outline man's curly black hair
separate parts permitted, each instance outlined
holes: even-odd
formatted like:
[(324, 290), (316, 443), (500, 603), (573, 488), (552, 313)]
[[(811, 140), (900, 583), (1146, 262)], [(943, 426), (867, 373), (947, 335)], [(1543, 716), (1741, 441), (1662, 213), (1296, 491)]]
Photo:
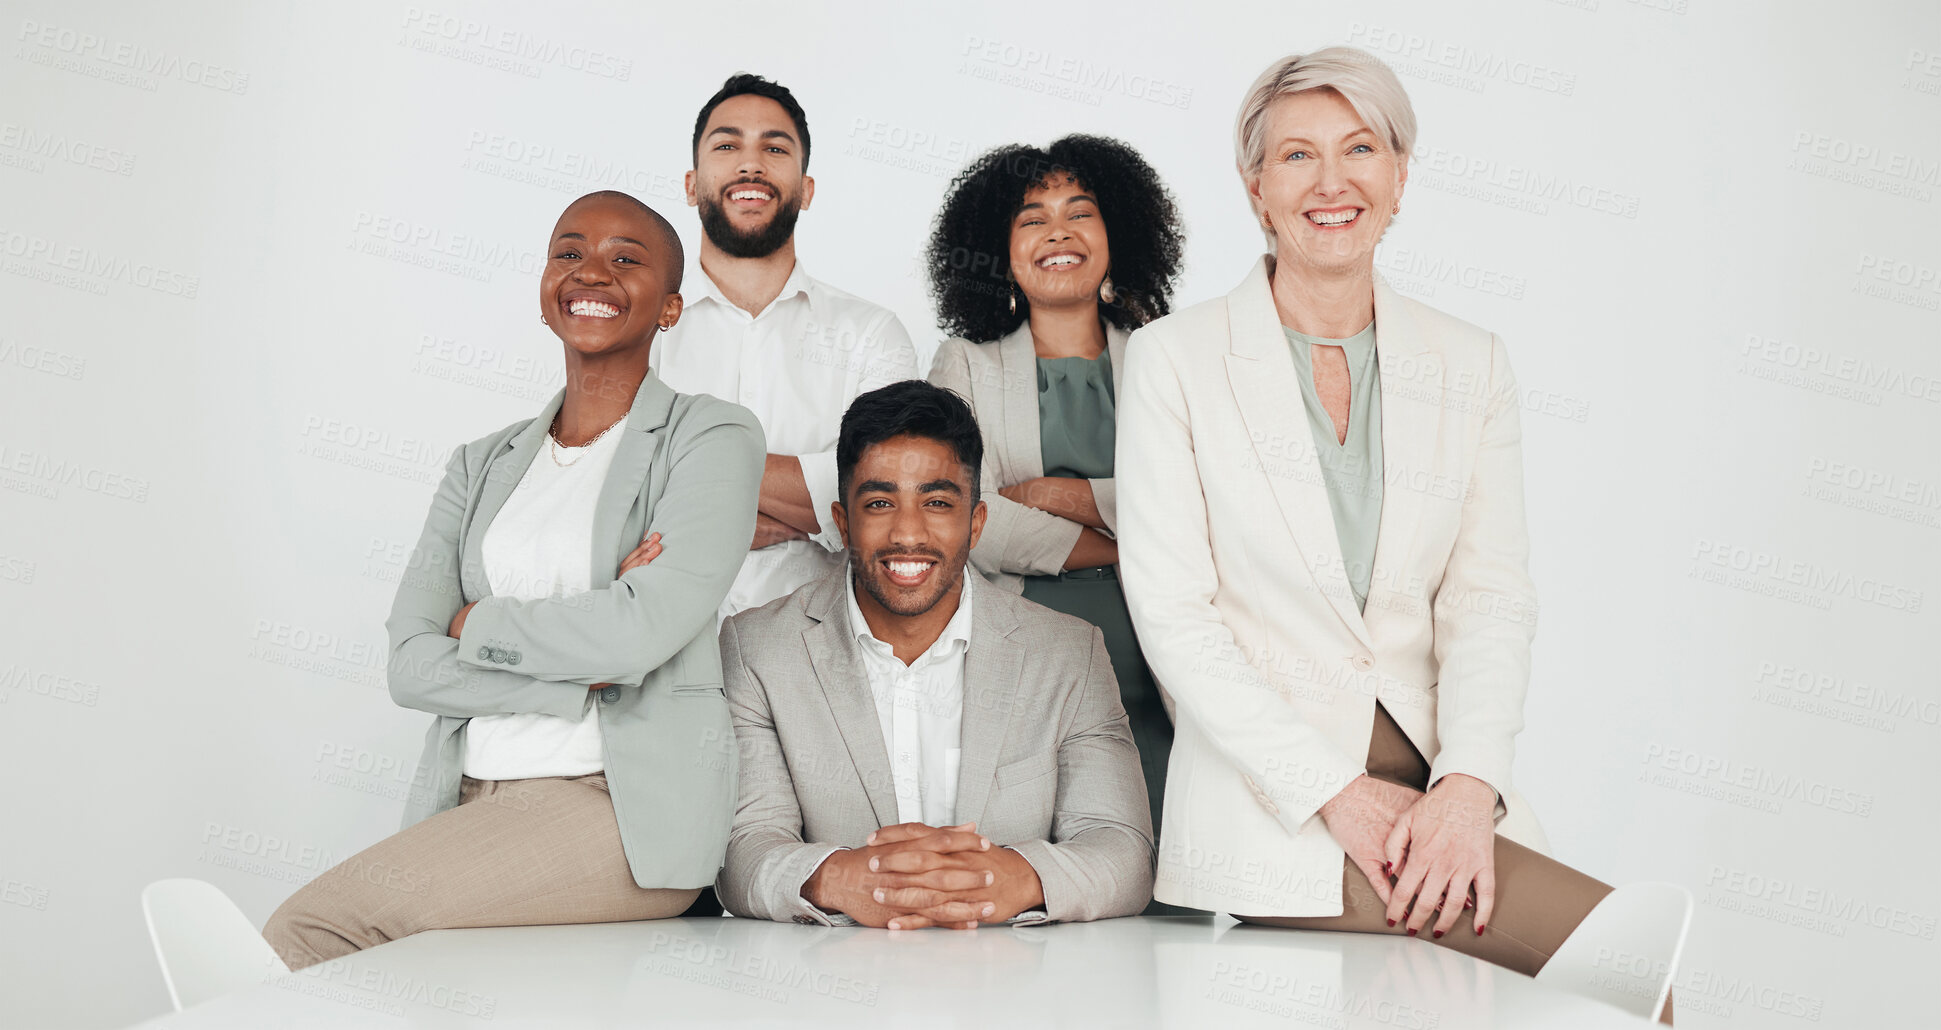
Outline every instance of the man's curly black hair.
[(1129, 331), (1170, 312), (1172, 290), (1183, 260), (1183, 232), (1175, 201), (1151, 166), (1128, 144), (1106, 137), (1073, 133), (1043, 148), (1010, 144), (985, 153), (955, 178), (938, 215), (927, 251), (932, 293), (943, 330), (975, 342), (991, 342), (1013, 331), (1028, 318), (1028, 301), (1016, 290), (1016, 311), (1008, 307), (1013, 296), (1009, 260), (1011, 224), (1028, 190), (1066, 172), (1096, 198), (1108, 235), (1111, 277), (1118, 300), (1099, 304), (1103, 319)]

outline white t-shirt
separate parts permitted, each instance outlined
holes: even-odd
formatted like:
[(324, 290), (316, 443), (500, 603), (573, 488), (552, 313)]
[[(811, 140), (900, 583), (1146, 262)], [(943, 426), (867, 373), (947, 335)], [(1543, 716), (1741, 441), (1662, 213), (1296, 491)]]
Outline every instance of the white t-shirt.
[[(584, 447), (567, 448), (547, 439), (488, 528), (481, 546), (483, 565), (493, 595), (524, 599), (584, 593), (590, 589), (593, 521), (598, 498), (625, 426), (620, 424)], [(595, 703), (597, 692), (589, 690), (585, 707), (577, 720), (541, 713), (514, 713), (472, 717), (466, 726), (464, 774), (477, 779), (499, 780), (591, 774), (604, 769), (603, 743)]]

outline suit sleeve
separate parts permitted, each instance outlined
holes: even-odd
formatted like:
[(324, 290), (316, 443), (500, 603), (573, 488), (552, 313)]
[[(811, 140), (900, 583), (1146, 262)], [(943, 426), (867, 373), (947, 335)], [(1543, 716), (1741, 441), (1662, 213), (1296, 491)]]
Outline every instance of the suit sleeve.
[(763, 683), (749, 668), (739, 644), (737, 618), (731, 617), (722, 624), (720, 643), (725, 692), (732, 718), (739, 756), (738, 798), (725, 859), (716, 887), (721, 904), (734, 915), (788, 922), (803, 916), (822, 925), (837, 925), (837, 921), (801, 896), (801, 886), (838, 845), (806, 843), (802, 838), (803, 822), (794, 783), (784, 758)]
[(1497, 816), (1506, 812), (1500, 798), (1509, 787), (1515, 737), (1524, 726), (1523, 710), (1531, 671), (1530, 655), (1537, 614), (1536, 590), (1528, 571), (1528, 540), (1522, 477), (1519, 392), (1501, 340), (1492, 333), (1490, 392), (1479, 448), (1465, 498), (1457, 537), (1433, 604), (1435, 656), (1439, 665), (1436, 718), (1440, 749), (1431, 767), (1431, 784), (1452, 773), (1472, 774), (1498, 791)]
[(468, 616), (459, 643), (459, 661), (469, 664), (492, 665), (479, 654), (488, 644), (517, 651), (520, 672), (541, 679), (578, 684), (581, 690), (594, 683), (637, 684), (709, 626), (739, 569), (753, 531), (764, 453), (763, 433), (750, 412), (732, 405), (715, 404), (689, 408), (689, 417), (703, 423), (662, 443), (676, 449), (661, 502), (656, 505), (647, 529), (662, 533), (663, 553), (650, 564), (631, 569), (604, 588), (565, 596), (526, 600), (495, 596), (482, 599)]
[[(1221, 579), (1213, 560), (1211, 517), (1202, 487), (1185, 390), (1168, 346), (1147, 327), (1134, 333), (1123, 378), (1124, 394), (1118, 416), (1116, 471), (1122, 485), (1119, 508), (1120, 569), (1130, 613), (1147, 660), (1173, 701), (1180, 721), (1193, 720), (1289, 833), (1299, 832), (1323, 804), (1365, 771), (1364, 763), (1347, 755), (1279, 695), (1279, 683), (1247, 661), (1213, 600)], [(1258, 512), (1221, 512), (1218, 517), (1237, 525), (1235, 532), (1260, 532)], [(1244, 454), (1219, 455), (1214, 465), (1237, 467)]]
[[(885, 311), (880, 321), (862, 336), (853, 359), (859, 363), (856, 391), (841, 399), (843, 410), (858, 396), (886, 385), (918, 377), (917, 362), (913, 345), (907, 332), (895, 315)], [(831, 503), (838, 501), (836, 451), (832, 449), (797, 456), (813, 510), (820, 527), (819, 532), (810, 538), (832, 553), (843, 550), (842, 536), (829, 515)], [(842, 411), (838, 410), (835, 416), (839, 421)]]
[[(997, 451), (1002, 439), (999, 427), (979, 422), (985, 448), (980, 474), (981, 499), (987, 507), (986, 523), (969, 559), (981, 572), (1026, 575), (1056, 575), (1062, 570), (1084, 527), (1072, 520), (1015, 502), (997, 492), (1003, 485), (998, 472)], [(928, 379), (932, 384), (956, 393), (975, 408), (975, 396), (967, 348), (977, 346), (956, 337), (943, 342), (933, 359)]]
[(1095, 506), (1108, 533), (1117, 533), (1116, 477), (1109, 478), (1097, 478), (1088, 480), (1092, 490)]
[(1046, 920), (1083, 921), (1137, 914), (1151, 901), (1154, 878), (1155, 844), (1144, 776), (1101, 631), (1092, 628), (1090, 654), (1074, 696), (1074, 714), (1059, 744), (1055, 810), (1050, 840), (1028, 841), (1007, 845), (1024, 856), (1038, 874), (1043, 888)]
[(459, 661), (460, 641), (447, 635), (451, 620), (464, 605), (459, 573), (461, 559), (459, 537), (471, 484), (467, 447), (455, 449), (434, 495), (421, 535), (401, 579), (386, 625), (389, 647), (387, 681), (391, 697), (401, 706), (434, 714), (461, 717), (496, 714), (540, 713), (578, 719), (586, 703), (586, 684), (551, 682), (496, 667), (480, 667)]

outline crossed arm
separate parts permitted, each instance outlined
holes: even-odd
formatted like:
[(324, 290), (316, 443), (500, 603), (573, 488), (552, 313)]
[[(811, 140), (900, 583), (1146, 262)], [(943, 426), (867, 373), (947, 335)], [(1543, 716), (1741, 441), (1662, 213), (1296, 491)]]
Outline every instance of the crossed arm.
[[(456, 451), (436, 492), (410, 566), (401, 580), (386, 627), (392, 646), (387, 678), (393, 699), (402, 706), (457, 717), (533, 711), (576, 719), (584, 709), (586, 689), (605, 684), (635, 685), (705, 628), (734, 578), (752, 528), (764, 443), (759, 425), (744, 412), (729, 414), (663, 445), (681, 448), (644, 540), (607, 587), (566, 596), (527, 600), (489, 595), (468, 606), (462, 599), (459, 536), (475, 475), (464, 447)], [(516, 670), (488, 660), (489, 647), (503, 643), (517, 648), (521, 658)], [(640, 562), (650, 541), (655, 547), (652, 564)], [(672, 545), (664, 556), (657, 550), (661, 538)]]
[[(985, 459), (981, 468), (982, 496), (989, 512), (985, 529), (971, 559), (984, 570), (1023, 575), (1047, 575), (1065, 571), (1116, 564), (1119, 555), (1111, 533), (1116, 513), (1116, 480), (1042, 476), (1000, 488), (993, 433), (986, 431)], [(942, 344), (933, 359), (928, 380), (970, 401), (974, 395), (967, 345), (955, 338)]]

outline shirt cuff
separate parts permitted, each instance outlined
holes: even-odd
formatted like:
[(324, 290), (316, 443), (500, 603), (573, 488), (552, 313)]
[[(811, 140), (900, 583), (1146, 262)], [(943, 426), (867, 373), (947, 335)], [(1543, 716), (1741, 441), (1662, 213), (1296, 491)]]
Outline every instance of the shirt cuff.
[[(1027, 926), (1044, 924), (1053, 921), (1048, 913), (1050, 899), (1045, 899), (1041, 904), (1015, 915), (1006, 921), (1006, 925), (1019, 926)], [(1026, 853), (1015, 847), (1004, 845), (1005, 849), (1013, 851), (1023, 857), (1040, 879), (1042, 895), (1044, 879)]]
[(836, 852), (851, 849), (838, 846), (831, 846), (809, 866), (809, 870), (795, 886), (794, 893), (795, 907), (798, 913), (794, 921), (802, 922), (804, 916), (809, 921), (831, 926), (857, 925), (852, 918), (841, 912), (831, 912), (821, 909), (802, 894), (802, 888), (826, 860)]

